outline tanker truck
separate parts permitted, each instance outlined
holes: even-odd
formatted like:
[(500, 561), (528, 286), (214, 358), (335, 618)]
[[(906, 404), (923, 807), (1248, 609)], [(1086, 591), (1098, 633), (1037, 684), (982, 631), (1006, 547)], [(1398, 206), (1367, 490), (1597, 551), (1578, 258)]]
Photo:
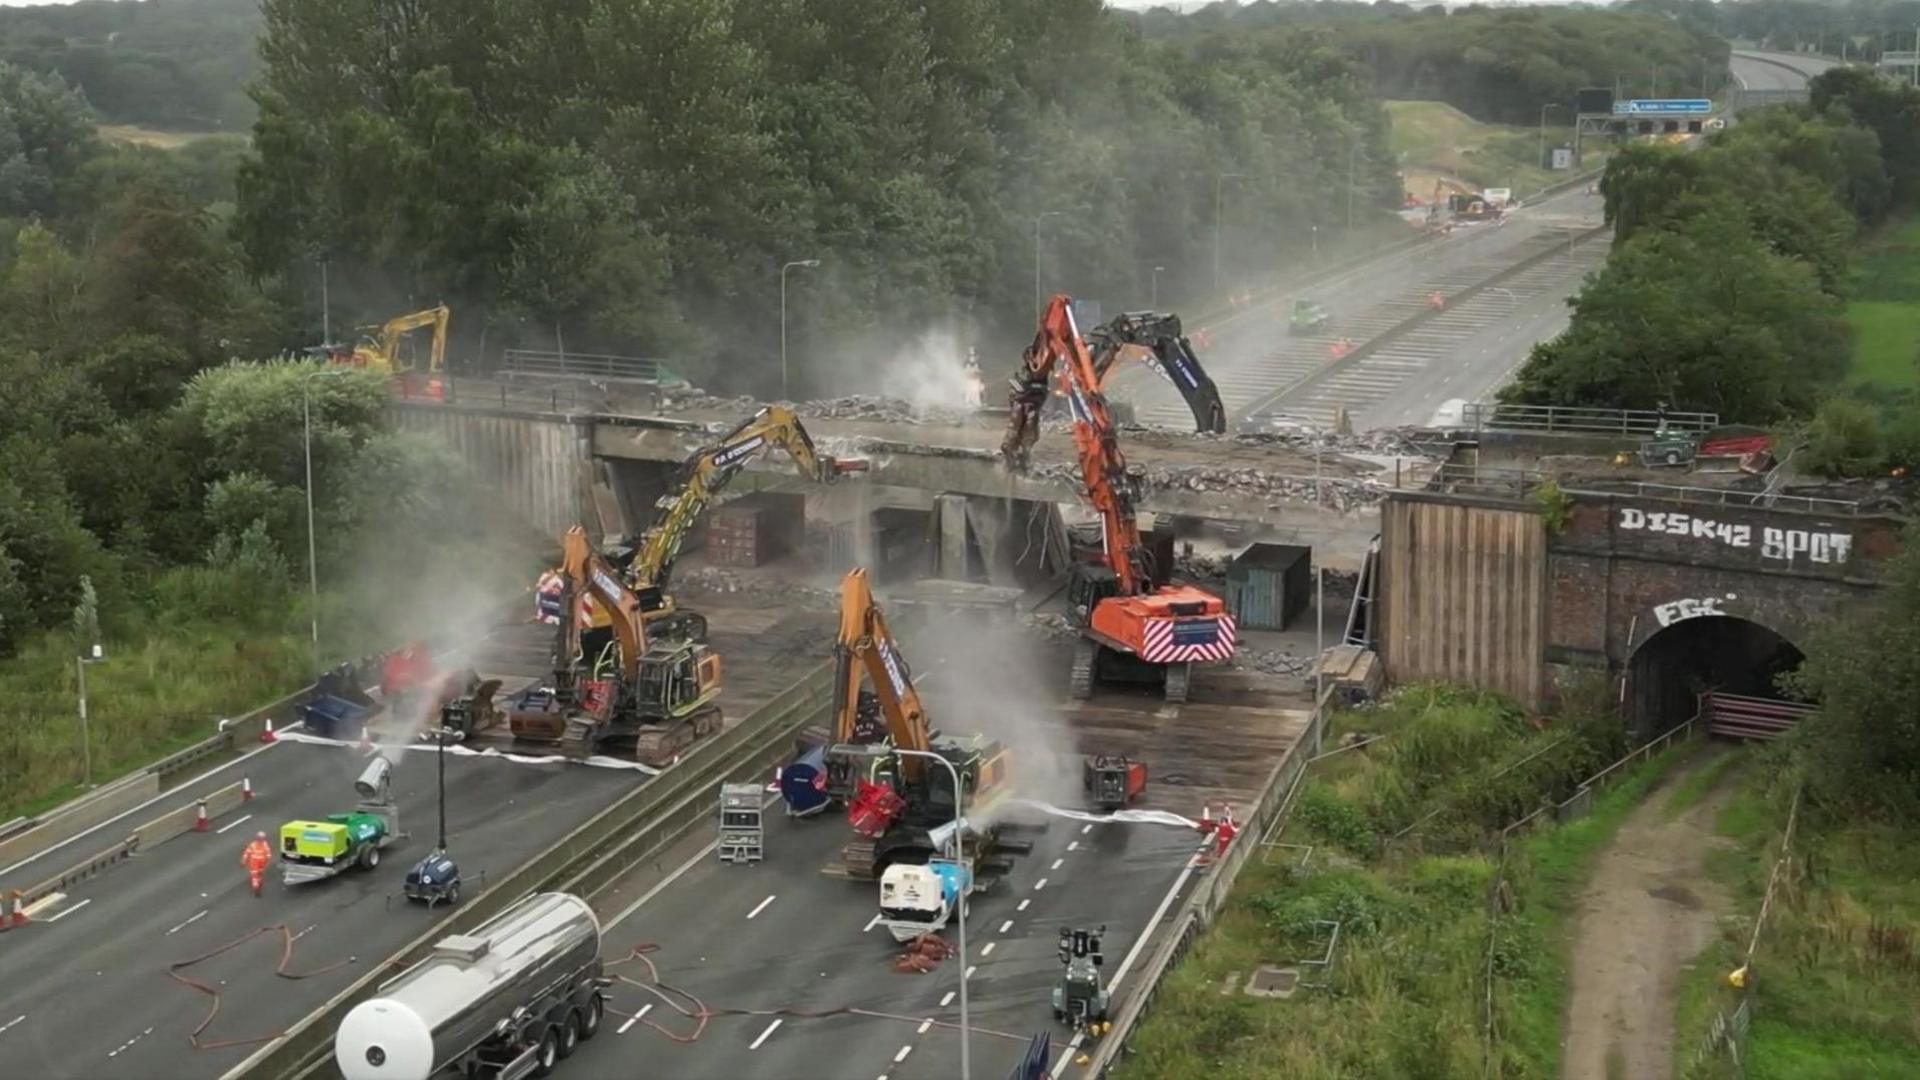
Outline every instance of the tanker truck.
[(375, 997), (356, 1005), (342, 1021), (335, 1038), (334, 1058), (344, 1080), (425, 1080), (441, 1076), (512, 1080), (550, 1074), (555, 1064), (597, 1033), (604, 1014), (604, 991), (611, 981), (603, 975), (600, 925), (586, 901), (564, 892), (530, 895), (469, 933), (442, 937), (427, 957), (378, 987)]

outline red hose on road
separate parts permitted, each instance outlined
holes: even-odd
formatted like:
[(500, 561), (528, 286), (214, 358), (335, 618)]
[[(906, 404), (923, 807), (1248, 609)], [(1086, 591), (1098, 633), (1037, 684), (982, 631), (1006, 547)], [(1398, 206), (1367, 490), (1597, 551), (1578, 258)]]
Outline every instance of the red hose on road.
[(276, 976), (291, 980), (301, 980), (329, 973), (353, 962), (351, 957), (312, 971), (294, 972), (287, 970), (293, 954), (295, 937), (291, 929), (282, 923), (261, 927), (229, 943), (197, 957), (173, 963), (168, 966), (168, 975), (176, 981), (209, 996), (212, 1000), (209, 1011), (200, 1023), (189, 1035), (190, 1044), (198, 1050), (214, 1050), (273, 1041), (286, 1033), (282, 1030), (261, 1036), (202, 1041), (200, 1036), (212, 1024), (220, 1009), (221, 993), (217, 988), (182, 974), (184, 970), (217, 957), (260, 936), (277, 931), (283, 936), (283, 952), (274, 972)]

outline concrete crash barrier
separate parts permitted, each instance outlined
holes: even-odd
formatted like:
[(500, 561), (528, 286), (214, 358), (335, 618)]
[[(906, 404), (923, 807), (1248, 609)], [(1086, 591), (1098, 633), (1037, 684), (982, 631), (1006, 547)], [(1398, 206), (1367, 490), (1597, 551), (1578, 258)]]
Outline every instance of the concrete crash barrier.
[[(186, 832), (195, 831), (200, 821), (231, 811), (245, 801), (248, 781), (241, 780), (166, 813), (137, 827), (122, 840), (30, 886), (12, 890), (27, 907), (43, 898), (92, 877), (125, 858), (157, 846)], [(10, 895), (6, 890), (0, 888), (0, 895)]]
[(159, 777), (148, 770), (124, 777), (41, 815), (26, 820), (0, 842), (0, 867), (5, 867), (35, 856), (101, 823), (128, 811), (158, 795), (160, 791)]
[[(1213, 862), (1172, 917), (1136, 981), (1118, 1005), (1111, 1028), (1090, 1051), (1091, 1060), (1080, 1075), (1089, 1078), (1099, 1077), (1125, 1057), (1127, 1040), (1146, 1015), (1164, 978), (1183, 958), (1224, 908), (1240, 871), (1287, 809), (1308, 762), (1318, 752), (1333, 693), (1330, 688), (1316, 705), (1307, 728), (1271, 772), (1262, 789), (1260, 800), (1245, 829), (1222, 857)], [(1065, 1076), (1068, 1066), (1063, 1064), (1056, 1075)]]
[(427, 954), (441, 937), (470, 930), (534, 891), (580, 891), (598, 888), (669, 843), (690, 825), (710, 823), (717, 785), (742, 776), (764, 779), (774, 763), (791, 753), (793, 733), (813, 722), (832, 704), (832, 663), (823, 664), (730, 729), (693, 747), (680, 764), (626, 795), (509, 874), (464, 901), (446, 919), (370, 969), (354, 983), (222, 1076), (222, 1080), (242, 1077), (291, 1078), (322, 1074), (331, 1064), (332, 1036), (341, 1019), (357, 1004), (375, 995), (378, 985)]

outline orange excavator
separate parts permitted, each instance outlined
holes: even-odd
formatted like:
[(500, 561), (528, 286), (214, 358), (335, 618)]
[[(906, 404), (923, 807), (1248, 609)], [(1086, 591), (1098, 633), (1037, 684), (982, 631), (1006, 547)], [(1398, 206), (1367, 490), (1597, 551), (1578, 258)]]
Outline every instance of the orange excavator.
[[(932, 730), (908, 666), (873, 595), (865, 568), (856, 568), (843, 579), (836, 656), (834, 741), (825, 754), (826, 794), (845, 803), (855, 836), (843, 849), (842, 867), (849, 878), (876, 879), (892, 863), (923, 864), (942, 848), (932, 834), (961, 815), (980, 821), (989, 820), (988, 807), (1007, 795), (1007, 752), (999, 742), (979, 735), (949, 735)], [(954, 765), (954, 774), (918, 755), (931, 753)], [(975, 831), (962, 840), (977, 845), (990, 831)], [(956, 815), (953, 776), (959, 776), (961, 802)]]
[(1154, 585), (1157, 571), (1135, 521), (1139, 487), (1119, 448), (1114, 422), (1100, 387), (1100, 368), (1074, 322), (1071, 298), (1059, 294), (1052, 299), (1011, 383), (1009, 428), (1000, 449), (1006, 466), (1017, 473), (1028, 469), (1050, 378), (1063, 365), (1080, 471), (1086, 495), (1103, 522), (1100, 561), (1072, 565), (1067, 589), (1072, 616), (1083, 633), (1073, 660), (1071, 687), (1075, 698), (1089, 698), (1096, 680), (1163, 683), (1167, 701), (1182, 702), (1187, 696), (1193, 663), (1227, 662), (1235, 653), (1235, 623), (1221, 598), (1189, 584)]
[[(585, 757), (608, 741), (633, 739), (636, 760), (651, 766), (665, 767), (694, 740), (718, 730), (723, 717), (716, 701), (722, 690), (721, 659), (706, 644), (682, 640), (650, 642), (644, 625), (641, 600), (616, 569), (595, 549), (583, 528), (576, 525), (565, 534), (560, 578), (565, 615), (557, 623), (552, 683), (516, 697), (508, 717), (515, 740), (558, 743), (568, 756)], [(611, 637), (583, 630), (583, 607), (589, 596), (609, 617)]]

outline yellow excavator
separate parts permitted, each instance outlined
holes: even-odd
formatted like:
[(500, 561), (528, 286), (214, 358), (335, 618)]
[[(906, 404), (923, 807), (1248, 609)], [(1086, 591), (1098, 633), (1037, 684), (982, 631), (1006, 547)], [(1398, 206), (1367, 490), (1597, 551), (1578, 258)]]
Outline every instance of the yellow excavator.
[[(722, 659), (704, 644), (687, 641), (649, 641), (638, 596), (592, 544), (584, 529), (576, 525), (563, 537), (562, 590), (568, 613), (558, 623), (551, 683), (517, 696), (507, 715), (515, 740), (560, 744), (563, 754), (580, 759), (611, 741), (633, 739), (635, 759), (649, 766), (666, 767), (692, 742), (721, 728)], [(583, 631), (579, 608), (590, 597), (609, 617), (610, 635)]]
[[(660, 516), (646, 529), (623, 578), (636, 595), (647, 630), (655, 638), (704, 642), (708, 628), (704, 616), (678, 608), (668, 589), (669, 577), (689, 531), (702, 513), (748, 461), (773, 448), (786, 451), (801, 476), (826, 485), (870, 467), (864, 459), (841, 460), (819, 453), (798, 417), (786, 406), (765, 406), (716, 442), (686, 459), (670, 492), (659, 500)], [(544, 575), (537, 587), (536, 616), (545, 622), (562, 617), (561, 570)], [(596, 602), (586, 612), (587, 627), (598, 630), (609, 625), (609, 614)]]
[(330, 357), (334, 362), (369, 368), (385, 374), (399, 375), (414, 369), (411, 359), (400, 354), (407, 334), (431, 326), (433, 334), (427, 369), (429, 375), (437, 376), (443, 372), (446, 344), (451, 311), (444, 303), (433, 308), (396, 317), (377, 327), (377, 336), (368, 333), (363, 342), (349, 351), (342, 347), (330, 349)]
[[(999, 741), (980, 735), (949, 735), (932, 730), (906, 661), (874, 597), (864, 567), (849, 572), (842, 582), (836, 669), (834, 742), (825, 752), (825, 793), (844, 802), (855, 836), (844, 846), (839, 870), (854, 880), (877, 879), (891, 863), (924, 864), (942, 848), (934, 832), (957, 818), (953, 776), (918, 755), (935, 754), (953, 765), (961, 786), (959, 812), (977, 824), (962, 837), (963, 844), (981, 853), (995, 844), (992, 806), (1009, 795), (1007, 750)], [(1029, 845), (1012, 845), (1000, 844), (1023, 853)]]

